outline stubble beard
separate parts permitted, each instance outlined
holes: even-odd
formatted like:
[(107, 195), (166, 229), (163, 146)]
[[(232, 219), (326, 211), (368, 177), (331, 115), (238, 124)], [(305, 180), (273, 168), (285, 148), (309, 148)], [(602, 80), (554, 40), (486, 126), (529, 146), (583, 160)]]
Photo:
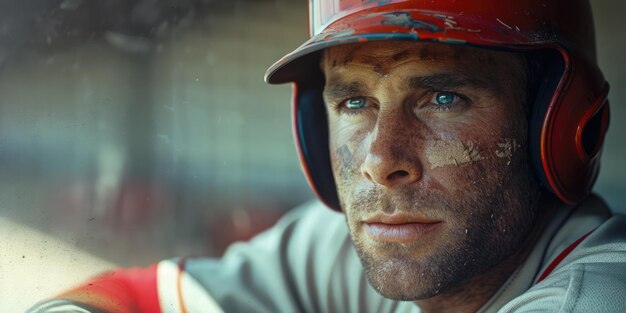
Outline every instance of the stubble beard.
[[(444, 195), (436, 192), (423, 190), (406, 190), (402, 198), (406, 199), (405, 203), (398, 203), (397, 198), (392, 205), (398, 208), (401, 204), (406, 208), (436, 207), (446, 218), (444, 232), (425, 252), (411, 245), (390, 243), (374, 246), (369, 243), (358, 221), (363, 212), (379, 210), (390, 205), (390, 200), (374, 190), (353, 195), (354, 199), (346, 213), (350, 234), (362, 263), (370, 285), (384, 297), (396, 300), (411, 301), (426, 299), (446, 292), (458, 286), (469, 279), (488, 270), (508, 257), (518, 250), (531, 230), (536, 216), (535, 203), (540, 192), (538, 183), (527, 166), (509, 173), (527, 173), (519, 175), (506, 175), (499, 184), (489, 179), (478, 180), (471, 189), (456, 195)], [(487, 169), (476, 166), (476, 173), (483, 172)]]

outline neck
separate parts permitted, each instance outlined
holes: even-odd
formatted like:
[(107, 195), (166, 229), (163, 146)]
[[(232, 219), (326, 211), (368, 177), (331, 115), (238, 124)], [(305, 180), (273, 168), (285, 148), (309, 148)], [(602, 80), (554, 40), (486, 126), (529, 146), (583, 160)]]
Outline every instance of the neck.
[(518, 267), (525, 261), (543, 232), (548, 222), (554, 214), (556, 203), (553, 197), (544, 195), (538, 203), (539, 209), (534, 225), (526, 239), (522, 243), (517, 251), (487, 271), (469, 279), (448, 291), (431, 298), (415, 301), (420, 308), (422, 313), (429, 313), (433, 312), (444, 313), (451, 312), (458, 313), (478, 311), (501, 287)]

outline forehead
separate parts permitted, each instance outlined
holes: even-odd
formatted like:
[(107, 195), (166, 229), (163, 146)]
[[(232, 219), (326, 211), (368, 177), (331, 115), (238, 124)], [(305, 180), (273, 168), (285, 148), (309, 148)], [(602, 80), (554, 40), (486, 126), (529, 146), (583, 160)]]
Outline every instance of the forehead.
[(380, 41), (331, 47), (326, 50), (321, 64), (323, 69), (326, 73), (340, 71), (346, 68), (366, 67), (379, 74), (383, 75), (400, 66), (410, 64), (425, 67), (445, 67), (474, 73), (483, 76), (488, 76), (499, 73), (517, 76), (522, 72), (523, 59), (520, 54), (465, 46), (436, 43), (422, 42), (392, 41)]

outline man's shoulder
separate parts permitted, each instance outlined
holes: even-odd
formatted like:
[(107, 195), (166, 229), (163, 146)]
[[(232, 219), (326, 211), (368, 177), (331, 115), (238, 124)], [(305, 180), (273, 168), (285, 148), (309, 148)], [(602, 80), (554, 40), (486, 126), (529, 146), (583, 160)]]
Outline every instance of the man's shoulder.
[(552, 267), (551, 272), (538, 282), (520, 296), (506, 305), (500, 312), (525, 312), (539, 309), (549, 311), (553, 310), (561, 312), (624, 312), (626, 304), (626, 216), (622, 214), (613, 214), (599, 197), (593, 196), (573, 210), (569, 216), (565, 219), (552, 239), (546, 251), (541, 271), (537, 273), (536, 279)]
[[(299, 250), (305, 247), (309, 250), (319, 250), (320, 253), (330, 253), (334, 250), (339, 250), (344, 249), (347, 242), (350, 243), (345, 216), (341, 213), (330, 209), (321, 202), (316, 200), (312, 200), (301, 205), (295, 208), (284, 216), (273, 228), (267, 232), (271, 235), (282, 236), (284, 241), (288, 242), (292, 246), (297, 246)], [(257, 239), (263, 240), (263, 236)]]
[(320, 201), (315, 199), (303, 203), (293, 208), (290, 212), (285, 215), (286, 218), (290, 218), (291, 215), (293, 218), (300, 219), (304, 217), (312, 219), (315, 221), (326, 219), (334, 221), (343, 221), (345, 216), (341, 213), (336, 211), (329, 208)]
[(607, 282), (606, 287), (610, 286), (608, 278), (622, 280), (622, 286), (626, 286), (626, 215), (612, 213), (603, 201), (599, 197), (593, 196), (578, 207), (577, 207), (563, 225), (556, 237), (562, 242), (555, 242), (555, 246), (559, 246), (558, 255), (554, 253), (549, 260), (562, 259), (551, 275), (554, 282), (564, 279), (571, 281), (576, 275), (580, 275), (581, 285), (595, 283), (597, 278), (600, 287), (603, 281)]
[(626, 215), (613, 213), (609, 209), (602, 199), (596, 196), (591, 196), (588, 200), (576, 207), (560, 228), (560, 229), (552, 241), (551, 247), (553, 248), (552, 257), (556, 257), (555, 253), (563, 250), (577, 240), (580, 240), (580, 242), (563, 263), (568, 264), (579, 262), (611, 262), (614, 260), (625, 261), (621, 252), (626, 251)]
[(316, 237), (323, 236), (328, 233), (329, 229), (336, 229), (336, 231), (347, 233), (347, 226), (345, 222), (345, 218), (343, 214), (330, 209), (321, 202), (317, 200), (311, 200), (300, 205), (287, 212), (276, 224), (276, 225), (268, 230), (269, 233), (276, 232), (287, 232), (289, 236), (299, 235), (300, 236), (312, 236)]
[[(188, 278), (193, 279), (195, 285), (182, 286), (185, 299), (198, 298), (197, 294), (201, 294), (218, 304), (227, 312), (350, 312), (355, 310), (336, 309), (349, 306), (362, 307), (368, 305), (375, 307), (390, 302), (381, 298), (368, 284), (361, 284), (364, 280), (362, 268), (349, 237), (346, 223), (343, 214), (331, 210), (316, 200), (295, 208), (289, 212), (271, 228), (248, 242), (242, 242), (232, 245), (221, 259), (193, 258), (185, 260), (185, 272)], [(167, 286), (177, 286), (174, 277)], [(187, 300), (194, 303), (199, 301)]]

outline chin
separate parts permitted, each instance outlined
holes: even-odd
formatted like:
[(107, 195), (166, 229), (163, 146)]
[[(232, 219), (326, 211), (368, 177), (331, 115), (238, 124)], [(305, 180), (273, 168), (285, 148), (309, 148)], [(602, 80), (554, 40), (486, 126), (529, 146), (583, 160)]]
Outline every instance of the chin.
[(382, 245), (372, 244), (372, 242), (361, 236), (353, 237), (356, 249), (364, 268), (369, 283), (378, 293), (387, 298), (400, 301), (414, 301), (427, 299), (446, 292), (492, 264), (485, 263), (475, 254), (477, 250), (467, 247), (463, 237), (457, 237), (450, 234), (442, 234), (435, 240), (430, 239), (427, 245), (418, 245), (389, 243)]
[(430, 298), (436, 295), (442, 291), (442, 287), (441, 283), (435, 281), (430, 273), (418, 261), (396, 258), (389, 258), (384, 261), (373, 264), (364, 264), (368, 281), (373, 288), (384, 297), (395, 300), (402, 301), (415, 301)]

